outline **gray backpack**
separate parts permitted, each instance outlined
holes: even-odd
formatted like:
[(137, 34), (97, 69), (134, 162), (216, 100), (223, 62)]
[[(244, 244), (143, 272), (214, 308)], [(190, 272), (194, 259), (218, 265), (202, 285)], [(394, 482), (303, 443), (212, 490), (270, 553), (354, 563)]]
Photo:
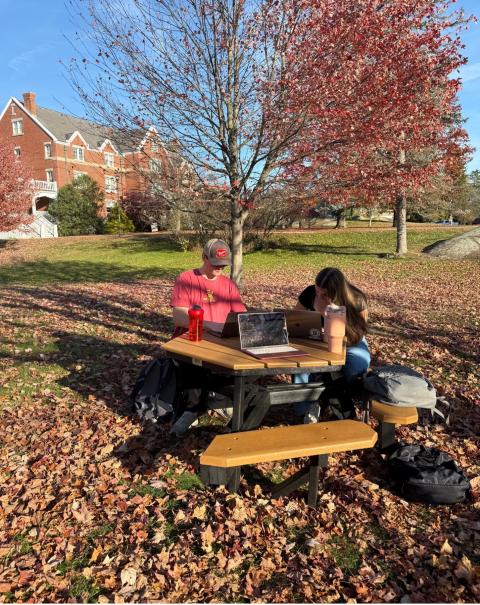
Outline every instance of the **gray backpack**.
[(386, 404), (403, 407), (415, 407), (428, 409), (444, 418), (444, 414), (437, 408), (437, 400), (448, 406), (444, 398), (438, 398), (435, 389), (431, 383), (417, 372), (407, 367), (399, 365), (376, 366), (363, 377), (363, 387), (369, 397)]

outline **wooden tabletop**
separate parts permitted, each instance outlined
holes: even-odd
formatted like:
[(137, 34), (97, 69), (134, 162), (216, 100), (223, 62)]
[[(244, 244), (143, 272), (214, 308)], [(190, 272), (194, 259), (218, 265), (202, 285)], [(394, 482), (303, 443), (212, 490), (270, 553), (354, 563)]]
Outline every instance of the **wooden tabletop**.
[(290, 344), (306, 352), (305, 357), (296, 357), (260, 360), (240, 351), (239, 337), (222, 339), (208, 334), (200, 342), (191, 342), (184, 334), (161, 345), (166, 352), (191, 358), (194, 365), (210, 364), (233, 370), (260, 370), (268, 368), (289, 368), (337, 366), (345, 365), (345, 346), (342, 354), (329, 353), (325, 342), (306, 339), (291, 339)]

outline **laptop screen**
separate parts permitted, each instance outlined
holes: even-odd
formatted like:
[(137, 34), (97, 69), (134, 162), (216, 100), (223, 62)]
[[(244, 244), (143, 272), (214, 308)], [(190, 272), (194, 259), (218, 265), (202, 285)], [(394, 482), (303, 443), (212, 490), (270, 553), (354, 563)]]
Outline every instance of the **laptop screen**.
[(269, 312), (267, 313), (239, 313), (238, 320), (241, 349), (277, 345), (289, 345), (285, 316), (283, 312)]

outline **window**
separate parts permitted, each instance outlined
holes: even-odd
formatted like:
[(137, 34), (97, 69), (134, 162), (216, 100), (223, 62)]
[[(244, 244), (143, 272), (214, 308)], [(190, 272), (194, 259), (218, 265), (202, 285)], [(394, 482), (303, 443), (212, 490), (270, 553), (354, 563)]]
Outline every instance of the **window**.
[(149, 161), (149, 167), (150, 171), (155, 172), (160, 172), (161, 168), (161, 163), (159, 160), (151, 159)]
[(15, 147), (14, 149), (14, 153), (15, 157), (20, 157), (21, 155), (21, 148), (19, 147)]
[(47, 159), (52, 157), (52, 152), (51, 145), (50, 143), (46, 143), (45, 145), (44, 143), (44, 155)]
[(152, 141), (151, 146), (151, 151), (154, 152), (158, 152), (158, 143), (154, 141)]
[(83, 147), (73, 146), (73, 155), (74, 159), (80, 161), (84, 161), (84, 149)]
[(23, 119), (14, 119), (16, 120), (12, 120), (12, 131), (14, 136), (21, 135), (23, 134)]
[(15, 105), (13, 102), (11, 105), (11, 113), (12, 115), (16, 115), (16, 110)]
[(106, 166), (110, 167), (114, 167), (114, 154), (112, 153), (105, 153), (104, 156), (104, 161)]
[(105, 191), (108, 193), (112, 193), (116, 192), (117, 189), (116, 178), (112, 176), (105, 176)]
[(44, 172), (46, 172), (46, 181), (49, 182), (54, 182), (54, 174), (53, 169), (48, 169)]

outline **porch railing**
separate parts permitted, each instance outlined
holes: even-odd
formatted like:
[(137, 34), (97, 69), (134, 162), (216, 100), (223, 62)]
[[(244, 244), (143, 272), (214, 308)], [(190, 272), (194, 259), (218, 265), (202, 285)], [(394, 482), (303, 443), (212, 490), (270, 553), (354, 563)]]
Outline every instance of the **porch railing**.
[(57, 182), (55, 181), (53, 182), (37, 180), (33, 180), (33, 186), (35, 190), (36, 191), (40, 191), (57, 192)]

